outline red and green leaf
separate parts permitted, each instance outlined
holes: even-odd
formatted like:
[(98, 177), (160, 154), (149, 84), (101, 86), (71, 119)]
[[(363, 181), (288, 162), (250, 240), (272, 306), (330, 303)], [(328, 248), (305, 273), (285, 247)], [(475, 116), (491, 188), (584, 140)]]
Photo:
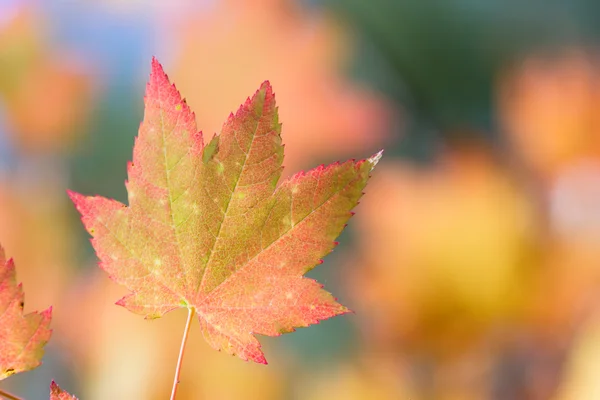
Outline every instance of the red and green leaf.
[(349, 311), (315, 281), (302, 276), (334, 248), (336, 238), (345, 226), (381, 153), (365, 160), (337, 163), (297, 174), (277, 185), (282, 171), (283, 148), (275, 98), (269, 82), (263, 83), (258, 91), (227, 119), (220, 133), (205, 144), (202, 133), (197, 130), (194, 115), (155, 59), (145, 97), (145, 114), (134, 146), (133, 161), (128, 166), (128, 206), (104, 197), (69, 193), (81, 215), (103, 269), (118, 283), (127, 287), (132, 292), (117, 303), (133, 312), (149, 318), (157, 318), (176, 308), (192, 308), (196, 310), (204, 337), (213, 347), (255, 362), (266, 363), (260, 344), (253, 334), (276, 336)]
[(33, 312), (23, 316), (24, 296), (21, 284), (17, 284), (15, 266), (12, 259), (6, 259), (3, 249), (0, 245), (0, 381), (16, 373), (30, 370), (39, 366), (44, 352), (44, 347), (50, 337), (52, 332), (49, 328), (51, 317), (51, 308), (39, 313)]

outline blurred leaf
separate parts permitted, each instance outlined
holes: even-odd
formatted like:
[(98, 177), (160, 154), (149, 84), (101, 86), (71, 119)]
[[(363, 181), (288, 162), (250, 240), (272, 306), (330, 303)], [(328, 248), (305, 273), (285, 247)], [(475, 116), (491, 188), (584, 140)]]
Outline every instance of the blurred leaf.
[(9, 132), (18, 146), (28, 152), (55, 152), (71, 145), (78, 127), (85, 119), (91, 100), (91, 87), (88, 76), (82, 72), (80, 63), (67, 54), (57, 54), (49, 50), (42, 18), (32, 9), (26, 6), (21, 6), (16, 15), (0, 28), (0, 64), (2, 68), (0, 79), (0, 97), (5, 103)]
[(6, 259), (4, 250), (0, 245), (0, 381), (14, 374), (33, 369), (41, 365), (41, 359), (44, 353), (44, 347), (50, 338), (52, 332), (49, 328), (51, 317), (52, 309), (50, 308), (40, 313), (34, 312), (23, 315), (24, 295), (21, 285), (17, 285), (15, 266), (12, 259)]
[(75, 139), (77, 128), (86, 118), (90, 100), (90, 87), (87, 76), (74, 70), (66, 62), (38, 64), (32, 67), (20, 86), (7, 99), (7, 120), (13, 134), (15, 142), (23, 149), (29, 151), (55, 151), (70, 147)]
[(596, 65), (595, 56), (582, 49), (572, 48), (553, 55), (531, 55), (505, 71), (500, 77), (498, 85), (498, 112), (500, 121), (513, 146), (521, 155), (526, 163), (542, 176), (556, 176), (558, 171), (583, 159), (591, 157), (596, 158), (600, 157), (600, 120), (598, 112), (600, 103), (600, 70)]

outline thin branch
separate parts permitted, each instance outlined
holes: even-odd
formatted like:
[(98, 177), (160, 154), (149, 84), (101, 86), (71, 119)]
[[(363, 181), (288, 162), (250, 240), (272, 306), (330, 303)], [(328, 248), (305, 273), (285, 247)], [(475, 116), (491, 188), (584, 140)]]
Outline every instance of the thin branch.
[(182, 341), (178, 358), (175, 376), (172, 389), (170, 400), (175, 400), (177, 390), (180, 378), (182, 363), (188, 336), (190, 331), (191, 323), (196, 311), (194, 307), (188, 307), (188, 316)]
[(4, 398), (10, 400), (24, 400), (21, 398), (6, 392), (1, 389), (0, 390), (0, 398)]

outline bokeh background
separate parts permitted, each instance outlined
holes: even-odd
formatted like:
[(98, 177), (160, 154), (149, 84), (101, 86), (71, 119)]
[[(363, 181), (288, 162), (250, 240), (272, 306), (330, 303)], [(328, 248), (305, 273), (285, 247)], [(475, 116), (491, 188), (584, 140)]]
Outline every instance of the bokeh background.
[(83, 399), (168, 399), (186, 313), (182, 309), (150, 323), (113, 304), (125, 292), (97, 268), (94, 253), (65, 189), (125, 200), (126, 165), (143, 111), (142, 98), (152, 55), (156, 55), (189, 102), (203, 131), (210, 135), (267, 78), (273, 84), (279, 105), (286, 150), (286, 173), (349, 158), (363, 158), (384, 147), (386, 152), (338, 248), (311, 274), (356, 312), (277, 338), (261, 338), (270, 366), (253, 365), (211, 350), (194, 325), (184, 363), (179, 399), (415, 400), (522, 399), (588, 400), (600, 398), (600, 151), (600, 3), (594, 0), (528, 2), (509, 0), (302, 0), (159, 0), (0, 0), (0, 241), (14, 260), (26, 293), (26, 312), (54, 306), (53, 335), (41, 368), (3, 380), (2, 387), (29, 399), (46, 399), (51, 378)]

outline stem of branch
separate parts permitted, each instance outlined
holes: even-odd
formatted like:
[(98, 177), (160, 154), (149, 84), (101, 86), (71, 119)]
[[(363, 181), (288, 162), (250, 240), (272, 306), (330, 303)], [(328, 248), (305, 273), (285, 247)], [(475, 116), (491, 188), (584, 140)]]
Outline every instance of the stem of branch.
[(10, 400), (24, 400), (21, 398), (6, 392), (1, 389), (0, 390), (0, 397)]
[(177, 390), (180, 378), (182, 362), (189, 333), (190, 332), (191, 322), (195, 314), (195, 308), (191, 307), (188, 310), (188, 316), (182, 341), (178, 358), (175, 376), (173, 384), (172, 389), (170, 400), (175, 400)]

